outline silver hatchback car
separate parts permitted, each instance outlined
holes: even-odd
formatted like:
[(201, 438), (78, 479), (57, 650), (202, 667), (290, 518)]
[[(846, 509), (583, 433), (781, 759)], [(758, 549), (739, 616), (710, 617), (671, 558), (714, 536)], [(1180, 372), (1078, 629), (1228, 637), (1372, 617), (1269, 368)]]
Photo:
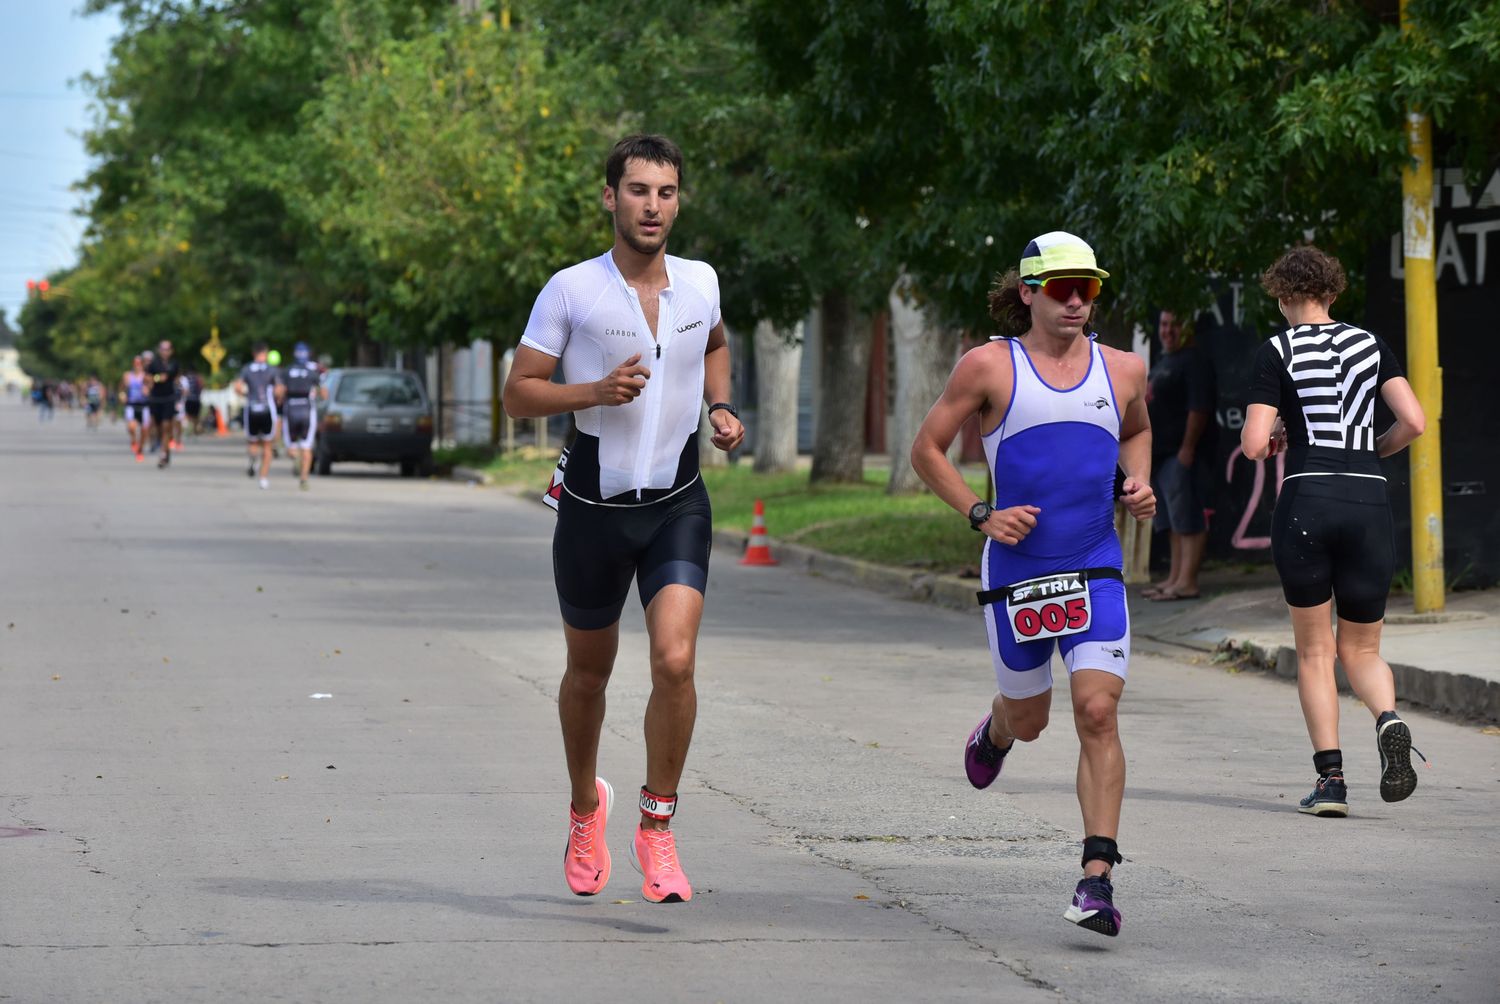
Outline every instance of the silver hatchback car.
[(319, 404), (319, 429), (314, 452), (314, 466), (319, 476), (331, 473), (332, 463), (343, 461), (399, 463), (402, 476), (428, 476), (432, 471), (433, 409), (424, 389), (414, 373), (398, 369), (346, 368), (330, 370), (323, 378), (328, 397)]

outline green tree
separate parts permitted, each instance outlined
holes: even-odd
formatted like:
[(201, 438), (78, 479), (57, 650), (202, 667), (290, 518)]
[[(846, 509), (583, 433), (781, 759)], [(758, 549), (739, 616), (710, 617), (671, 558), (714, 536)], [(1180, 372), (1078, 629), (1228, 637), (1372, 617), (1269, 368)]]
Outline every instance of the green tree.
[(503, 345), (516, 343), (537, 292), (556, 268), (595, 252), (604, 233), (604, 217), (597, 200), (597, 171), (590, 153), (599, 147), (604, 124), (592, 100), (608, 87), (608, 70), (563, 51), (548, 51), (543, 38), (527, 30), (502, 31), (494, 16), (464, 17), (451, 7), (409, 37), (372, 39), (358, 4), (336, 0), (324, 24), (341, 70), (324, 81), (320, 96), (304, 111), (305, 136), (310, 148), (280, 183), (298, 211), (334, 243), (352, 247), (370, 276), (364, 308), (374, 338), (435, 343), (490, 337)]

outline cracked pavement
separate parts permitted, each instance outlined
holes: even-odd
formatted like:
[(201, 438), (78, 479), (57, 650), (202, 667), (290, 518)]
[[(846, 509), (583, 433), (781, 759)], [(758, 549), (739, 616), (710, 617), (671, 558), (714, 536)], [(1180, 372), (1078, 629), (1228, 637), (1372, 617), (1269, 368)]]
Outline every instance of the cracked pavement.
[(1116, 891), (1124, 932), (1108, 940), (1062, 921), (1077, 873), (1076, 748), (1060, 670), (1052, 725), (1039, 741), (1017, 749), (993, 789), (975, 793), (963, 778), (960, 751), (994, 686), (978, 617), (879, 596), (781, 568), (739, 568), (733, 554), (716, 554), (699, 657), (699, 719), (674, 829), (697, 895), (690, 905), (646, 904), (627, 858), (632, 793), (644, 774), (641, 726), (648, 678), (638, 602), (629, 601), (601, 751), (601, 770), (621, 794), (608, 834), (614, 877), (601, 897), (574, 898), (561, 881), (566, 792), (554, 702), (563, 651), (550, 579), (551, 511), (497, 491), (406, 479), (355, 464), (297, 494), (283, 458), (266, 493), (244, 477), (239, 438), (193, 440), (167, 471), (132, 464), (119, 426), (88, 434), (75, 413), (41, 429), (13, 398), (0, 402), (0, 705), (0, 1001), (544, 1001), (601, 994), (617, 1000), (959, 1001), (983, 994), (1018, 1001), (1492, 1000), (1500, 977), (1500, 876), (1492, 821), (1500, 815), (1500, 737), (1424, 714), (1408, 714), (1418, 746), (1435, 762), (1408, 803), (1380, 803), (1368, 714), (1345, 698), (1343, 736), (1353, 815), (1321, 821), (1294, 812), (1312, 777), (1294, 686), (1138, 642), (1121, 716), (1129, 773)]

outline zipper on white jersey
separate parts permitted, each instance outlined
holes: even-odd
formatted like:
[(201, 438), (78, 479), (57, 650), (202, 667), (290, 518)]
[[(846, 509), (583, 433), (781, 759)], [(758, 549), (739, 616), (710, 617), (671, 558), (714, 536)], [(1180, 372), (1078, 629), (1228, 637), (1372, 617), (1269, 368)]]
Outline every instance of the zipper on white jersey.
[[(663, 395), (667, 385), (665, 381), (666, 365), (663, 340), (672, 329), (671, 296), (658, 296), (658, 319), (653, 348), (653, 363), (647, 391), (644, 395), (646, 407), (633, 475), (638, 501), (642, 496), (642, 485), (648, 484), (659, 435)], [(645, 332), (651, 332), (638, 298), (633, 296), (639, 318)]]
[(643, 419), (632, 478), (638, 501), (642, 496), (643, 486), (648, 483), (659, 432), (666, 363), (664, 358), (673, 330), (674, 279), (670, 265), (664, 262), (668, 284), (658, 295), (658, 320), (654, 339), (638, 294), (623, 277), (610, 253), (606, 252), (608, 264), (636, 313), (641, 337), (651, 339), (650, 350), (643, 356), (651, 361), (651, 375), (640, 399), (647, 411)]

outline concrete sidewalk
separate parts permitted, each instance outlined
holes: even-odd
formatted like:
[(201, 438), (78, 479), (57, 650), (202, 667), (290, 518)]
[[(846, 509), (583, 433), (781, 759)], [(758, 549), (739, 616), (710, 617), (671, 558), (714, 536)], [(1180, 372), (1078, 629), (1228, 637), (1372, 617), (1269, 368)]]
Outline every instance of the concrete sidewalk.
[[(1394, 595), (1389, 605), (1381, 651), (1395, 672), (1397, 694), (1402, 701), (1467, 720), (1500, 723), (1500, 589), (1451, 593), (1442, 614), (1415, 614), (1410, 595)], [(1129, 588), (1133, 637), (1210, 652), (1241, 669), (1253, 668), (1295, 681), (1297, 664), (1290, 622), (1273, 568), (1210, 569), (1201, 576), (1201, 599), (1154, 602), (1139, 597), (1140, 587)], [(890, 567), (830, 555), (796, 545), (774, 543), (773, 552), (779, 561), (816, 575), (897, 596), (967, 611), (976, 605), (977, 580)], [(719, 533), (720, 553), (740, 553), (748, 539), (743, 533)]]

